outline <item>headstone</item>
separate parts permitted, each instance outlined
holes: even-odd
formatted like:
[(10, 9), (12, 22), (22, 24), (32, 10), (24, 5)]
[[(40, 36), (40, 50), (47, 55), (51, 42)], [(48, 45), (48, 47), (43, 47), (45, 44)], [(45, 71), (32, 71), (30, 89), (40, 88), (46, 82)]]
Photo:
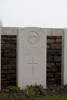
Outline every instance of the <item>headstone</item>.
[(18, 40), (18, 85), (21, 89), (26, 87), (28, 85), (41, 85), (39, 84), (43, 85), (44, 89), (46, 86), (46, 32), (40, 29), (36, 28), (30, 28), (26, 29), (26, 28), (24, 29), (19, 29)]

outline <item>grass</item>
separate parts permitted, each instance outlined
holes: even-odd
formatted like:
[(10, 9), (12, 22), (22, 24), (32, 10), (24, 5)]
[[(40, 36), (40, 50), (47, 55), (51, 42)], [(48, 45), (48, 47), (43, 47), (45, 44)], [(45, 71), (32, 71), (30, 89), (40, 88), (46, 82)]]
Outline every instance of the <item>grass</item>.
[(42, 97), (38, 98), (33, 98), (27, 100), (67, 100), (67, 96), (53, 96), (53, 97), (41, 98)]

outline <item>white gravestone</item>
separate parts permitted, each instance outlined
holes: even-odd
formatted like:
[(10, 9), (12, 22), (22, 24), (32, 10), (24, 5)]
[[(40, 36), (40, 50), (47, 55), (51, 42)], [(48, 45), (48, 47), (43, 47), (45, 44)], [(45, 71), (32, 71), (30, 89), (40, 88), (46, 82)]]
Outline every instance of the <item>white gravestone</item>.
[(27, 64), (32, 64), (32, 74), (35, 74), (34, 71), (35, 64), (37, 64), (35, 60), (34, 62), (34, 58), (33, 56), (31, 60), (33, 61)]
[(28, 85), (40, 85), (40, 84), (44, 86), (45, 89), (46, 87), (46, 32), (38, 28), (27, 28), (23, 29), (19, 28), (18, 41), (17, 39), (18, 43), (18, 78), (17, 82), (18, 80), (18, 85), (21, 89), (26, 87)]

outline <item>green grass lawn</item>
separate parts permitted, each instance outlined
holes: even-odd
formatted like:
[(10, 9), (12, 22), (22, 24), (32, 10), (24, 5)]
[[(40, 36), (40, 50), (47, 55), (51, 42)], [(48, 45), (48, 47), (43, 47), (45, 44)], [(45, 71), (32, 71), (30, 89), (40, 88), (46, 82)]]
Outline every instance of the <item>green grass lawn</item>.
[(67, 96), (55, 96), (53, 97), (41, 98), (33, 98), (27, 100), (67, 100)]

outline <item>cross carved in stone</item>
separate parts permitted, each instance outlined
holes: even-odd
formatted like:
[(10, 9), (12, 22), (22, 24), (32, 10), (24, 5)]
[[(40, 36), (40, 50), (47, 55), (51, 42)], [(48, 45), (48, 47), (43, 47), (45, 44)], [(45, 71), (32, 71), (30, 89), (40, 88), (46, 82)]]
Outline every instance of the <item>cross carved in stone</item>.
[(32, 57), (32, 61), (29, 63), (27, 63), (32, 65), (32, 74), (34, 74), (34, 65), (38, 64), (34, 59), (34, 57)]

